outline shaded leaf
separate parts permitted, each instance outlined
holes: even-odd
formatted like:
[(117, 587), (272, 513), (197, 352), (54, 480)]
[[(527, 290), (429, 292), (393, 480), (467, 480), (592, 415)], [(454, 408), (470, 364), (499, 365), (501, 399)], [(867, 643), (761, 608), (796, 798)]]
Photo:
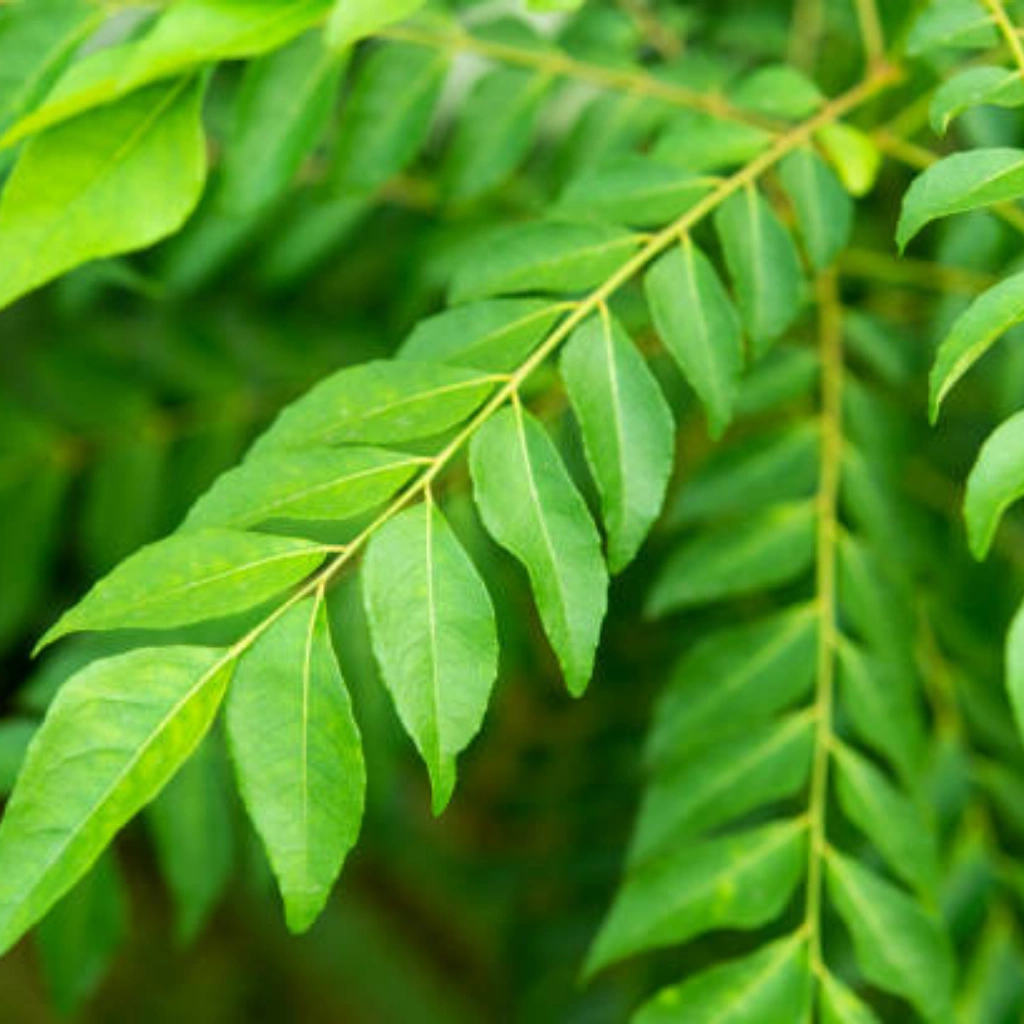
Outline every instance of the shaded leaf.
[(659, 767), (645, 792), (631, 847), (631, 861), (637, 863), (684, 844), (695, 834), (725, 824), (743, 814), (790, 795), (802, 788), (809, 776), (814, 745), (814, 722), (806, 713), (764, 725), (735, 728), (726, 737), (710, 742), (703, 736), (690, 736), (688, 744), (680, 743), (669, 762)]
[(450, 291), (451, 302), (458, 303), (493, 295), (536, 291), (550, 293), (572, 293), (595, 287), (621, 267), (638, 248), (639, 243), (633, 234), (614, 227), (592, 224), (540, 223), (508, 228), (489, 236), (486, 244), (475, 248), (456, 273)]
[(687, 607), (695, 606), (780, 585), (799, 577), (811, 567), (814, 555), (814, 509), (807, 505), (773, 507), (737, 524), (705, 532), (677, 547), (665, 561), (651, 589), (646, 608), (647, 615), (657, 617)]
[(62, 898), (39, 924), (34, 935), (41, 968), (49, 996), (57, 1010), (64, 1015), (72, 1015), (90, 998), (107, 972), (127, 930), (127, 900), (113, 855), (106, 853), (70, 892)]
[(806, 119), (821, 106), (825, 98), (817, 85), (799, 70), (788, 65), (770, 65), (758, 69), (746, 76), (729, 91), (729, 99), (735, 105), (766, 117), (794, 120)]
[(813, 608), (806, 607), (777, 614), (772, 617), (713, 633), (699, 641), (678, 663), (657, 705), (646, 747), (647, 762), (657, 764), (669, 760), (673, 754), (737, 728), (751, 728), (810, 692), (814, 677), (817, 648), (817, 618)]
[(645, 156), (624, 154), (595, 167), (586, 166), (568, 184), (562, 192), (555, 208), (558, 214), (568, 217), (590, 217), (610, 223), (641, 227), (658, 227), (677, 218), (710, 192), (716, 179), (684, 172), (673, 166)]
[(225, 147), (218, 198), (222, 206), (233, 214), (245, 215), (260, 211), (284, 192), (321, 137), (330, 118), (342, 71), (342, 60), (325, 51), (320, 33), (310, 33), (284, 48), (249, 64), (244, 74)]
[(808, 255), (813, 266), (820, 270), (828, 266), (847, 245), (852, 228), (854, 208), (850, 197), (827, 164), (809, 147), (803, 147), (787, 155), (779, 164), (780, 179), (795, 209), (799, 228)]
[(796, 318), (803, 300), (803, 283), (798, 257), (791, 237), (767, 201), (751, 187), (725, 200), (715, 214), (715, 226), (722, 243), (728, 268), (736, 289), (741, 314), (752, 343), (753, 355), (762, 355)]
[(927, 1021), (947, 1021), (952, 1019), (952, 997), (955, 966), (950, 946), (937, 921), (926, 914), (905, 894), (856, 862), (833, 851), (827, 859), (828, 891), (852, 936), (858, 961), (866, 977), (881, 988), (904, 997), (913, 1004)]
[(838, 745), (835, 758), (837, 793), (844, 812), (870, 840), (883, 856), (893, 873), (915, 889), (927, 903), (935, 899), (939, 883), (939, 866), (935, 835), (917, 807), (902, 793), (868, 760), (845, 745)]
[(813, 497), (817, 488), (819, 473), (819, 428), (815, 422), (804, 422), (775, 432), (764, 431), (712, 454), (686, 482), (668, 516), (669, 524), (676, 525), (718, 520), (729, 515), (745, 515), (750, 509)]
[(331, 179), (335, 188), (369, 190), (377, 187), (405, 168), (425, 143), (447, 71), (448, 61), (445, 54), (422, 47), (402, 44), (388, 44), (375, 49), (360, 67), (342, 113)]
[(786, 822), (771, 824), (735, 835), (681, 845), (650, 861), (628, 874), (588, 957), (586, 971), (588, 975), (636, 953), (678, 944), (696, 935), (720, 928), (755, 929), (775, 919), (785, 908), (803, 873), (807, 837), (802, 825)]
[(175, 902), (177, 935), (184, 944), (192, 941), (200, 932), (230, 879), (234, 849), (232, 827), (233, 805), (228, 773), (221, 748), (212, 734), (206, 738), (146, 811), (162, 873), (168, 883)]
[(679, 985), (664, 989), (641, 1007), (631, 1019), (631, 1024), (680, 1024), (685, 1021), (713, 1021), (717, 1024), (764, 1024), (769, 1021), (802, 1021), (808, 1018), (811, 983), (804, 943), (785, 937), (741, 959), (733, 960), (700, 972)]
[(525, 158), (536, 137), (536, 123), (551, 83), (549, 77), (514, 68), (504, 68), (489, 72), (476, 83), (472, 91), (460, 106), (459, 116), (442, 172), (442, 181), (447, 195), (454, 200), (470, 200), (501, 184)]

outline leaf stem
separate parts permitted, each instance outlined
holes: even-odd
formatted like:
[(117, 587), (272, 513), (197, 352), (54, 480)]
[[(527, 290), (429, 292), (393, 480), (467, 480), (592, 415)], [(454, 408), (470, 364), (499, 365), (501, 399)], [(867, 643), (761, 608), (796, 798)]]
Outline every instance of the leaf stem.
[(830, 760), (833, 743), (832, 723), (835, 664), (839, 636), (837, 623), (836, 582), (838, 528), (838, 500), (843, 439), (842, 424), (842, 398), (844, 363), (841, 314), (835, 272), (827, 271), (819, 276), (816, 287), (819, 311), (819, 334), (821, 369), (821, 435), (820, 480), (817, 498), (816, 604), (818, 615), (818, 634), (815, 707), (817, 724), (809, 803), (810, 828), (805, 916), (810, 935), (809, 952), (812, 969), (817, 973), (823, 970), (821, 913), (823, 881), (823, 865), (827, 844), (827, 803)]
[(470, 53), (495, 62), (528, 69), (540, 73), (582, 82), (605, 90), (620, 91), (637, 97), (660, 100), (683, 108), (699, 110), (724, 119), (774, 127), (776, 123), (739, 110), (720, 95), (696, 91), (659, 78), (643, 70), (608, 67), (583, 61), (561, 52), (544, 49), (533, 49), (479, 38), (458, 27), (441, 32), (410, 24), (386, 28), (378, 34), (380, 38), (438, 49), (452, 53)]
[(869, 67), (877, 66), (884, 61), (885, 53), (885, 41), (877, 5), (875, 0), (856, 0), (856, 10), (862, 43), (864, 48), (866, 60)]
[(1019, 74), (1024, 78), (1024, 45), (1021, 40), (1019, 31), (1010, 19), (1002, 0), (983, 0), (1001, 34), (1006, 41), (1017, 65)]

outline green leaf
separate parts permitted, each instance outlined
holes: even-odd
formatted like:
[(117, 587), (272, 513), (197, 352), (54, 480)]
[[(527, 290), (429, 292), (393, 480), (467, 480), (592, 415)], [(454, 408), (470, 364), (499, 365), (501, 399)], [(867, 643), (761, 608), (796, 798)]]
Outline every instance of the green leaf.
[(926, 902), (933, 902), (938, 891), (939, 877), (938, 853), (934, 834), (916, 806), (887, 779), (885, 775), (868, 760), (844, 744), (836, 748), (836, 781), (839, 800), (845, 814), (864, 833), (883, 856), (893, 873), (915, 889)]
[(183, 525), (187, 529), (218, 527), (245, 528), (280, 519), (305, 520), (341, 520), (371, 510), (390, 498), (408, 481), (423, 463), (422, 459), (380, 449), (358, 447), (338, 449), (315, 447), (307, 450), (269, 453), (248, 460), (219, 477), (210, 489), (194, 504)]
[(573, 293), (596, 287), (623, 265), (638, 250), (639, 242), (632, 233), (614, 227), (594, 224), (541, 223), (508, 228), (490, 235), (484, 244), (474, 248), (459, 268), (452, 282), (450, 298), (454, 304), (495, 295), (536, 291), (548, 293)]
[(1009, 148), (985, 148), (946, 156), (926, 169), (914, 180), (904, 196), (897, 232), (897, 243), (902, 252), (908, 242), (933, 220), (1019, 198), (1024, 192), (1024, 150)]
[(306, 931), (321, 913), (349, 852), (358, 837), (364, 806), (365, 776), (361, 740), (334, 651), (322, 596), (316, 595), (293, 605), (262, 635), (240, 661), (227, 704), (228, 736), (240, 791), (254, 825), (266, 849), (283, 897), (288, 927), (295, 932)]
[(819, 129), (815, 136), (825, 155), (837, 172), (847, 192), (854, 197), (862, 197), (868, 194), (875, 184), (882, 161), (882, 154), (873, 139), (861, 130), (842, 122), (834, 122)]
[(580, 425), (588, 464), (598, 485), (608, 538), (608, 561), (612, 573), (621, 571), (633, 559), (661, 509), (675, 458), (675, 423), (659, 385), (625, 330), (608, 315), (594, 317), (575, 331), (564, 350), (560, 367), (572, 408)]
[(77, 47), (102, 20), (102, 11), (85, 0), (35, 0), (35, 2), (7, 6), (0, 13), (0, 134), (40, 99)]
[(813, 266), (819, 270), (829, 266), (848, 243), (852, 227), (854, 208), (849, 195), (827, 164), (809, 147), (803, 147), (787, 155), (780, 163), (778, 168), (781, 181), (794, 208), (806, 251)]
[(1005, 648), (1006, 652), (1006, 684), (1017, 727), (1019, 733), (1024, 737), (1024, 602), (1018, 608), (1007, 632)]
[(518, 407), (497, 412), (477, 433), (471, 445), (470, 460), (476, 502), (488, 532), (523, 564), (529, 575), (542, 622), (560, 662), (571, 694), (582, 695), (590, 678), (607, 601), (607, 572), (601, 554), (599, 536), (584, 502), (542, 426)]
[(71, 66), (42, 105), (14, 126), (0, 142), (5, 147), (100, 105), (121, 100), (136, 90), (169, 77), (189, 73), (208, 62), (252, 57), (277, 49), (323, 19), (330, 0), (283, 0), (273, 3), (262, 0), (178, 0), (162, 13), (145, 36), (137, 42), (99, 49)]
[(651, 152), (653, 157), (692, 172), (720, 171), (747, 164), (765, 150), (772, 143), (772, 135), (763, 129), (735, 120), (722, 120), (699, 111), (683, 111), (676, 115), (659, 138)]
[(123, 942), (128, 925), (127, 900), (113, 855), (106, 853), (74, 888), (60, 900), (39, 924), (34, 935), (43, 976), (50, 999), (61, 1014), (68, 1016), (80, 1010), (83, 1003), (91, 997), (106, 974), (119, 947)]
[(407, 18), (425, 5), (426, 0), (337, 0), (326, 29), (327, 40), (334, 49), (341, 50), (397, 21)]
[(375, 49), (360, 67), (342, 113), (331, 179), (333, 186), (340, 190), (372, 190), (405, 168), (414, 158), (426, 141), (448, 68), (448, 58), (443, 52), (406, 44), (388, 44)]
[(706, 407), (711, 435), (718, 438), (731, 419), (743, 366), (742, 340), (738, 315), (710, 262), (686, 235), (679, 248), (674, 248), (658, 260), (646, 274), (644, 285), (654, 324), (666, 347)]
[(243, 77), (225, 147), (218, 197), (221, 206), (235, 216), (256, 213), (281, 196), (318, 142), (330, 118), (344, 63), (338, 56), (325, 51), (320, 33), (309, 33), (283, 49), (248, 64)]
[(1024, 272), (1012, 276), (988, 289), (975, 299), (956, 320), (940, 345), (930, 379), (930, 417), (933, 423), (937, 420), (942, 402), (955, 385), (1004, 333), (1024, 320)]
[(98, 583), (49, 630), (37, 647), (42, 648), (75, 631), (144, 628), (165, 629), (221, 617), (253, 608), (303, 580), (325, 560), (325, 547), (297, 539), (218, 529), (208, 529), (174, 535), (139, 550)]
[(373, 537), (367, 552), (364, 570), (365, 595), (375, 656), (404, 726), (426, 762), (432, 783), (434, 813), (439, 814), (449, 802), (456, 779), (456, 757), (479, 731), (497, 673), (498, 643), (493, 608), (485, 585), (439, 509), (431, 500), (397, 515)]
[(995, 46), (998, 40), (998, 33), (989, 13), (979, 0), (943, 0), (928, 6), (915, 22), (907, 39), (906, 51), (909, 56), (919, 56), (933, 49), (944, 47), (956, 47), (969, 48)]
[(982, 66), (965, 69), (941, 84), (934, 94), (929, 109), (929, 118), (933, 130), (940, 135), (945, 133), (951, 121), (965, 111), (978, 106), (990, 104), (1005, 107), (1015, 107), (1024, 104), (1024, 81), (1017, 70), (1009, 70), (999, 67)]
[(664, 989), (642, 1006), (631, 1019), (631, 1024), (680, 1024), (685, 1021), (714, 1022), (718, 1024), (766, 1024), (770, 1021), (798, 1022), (808, 1019), (811, 982), (804, 943), (785, 937), (741, 959), (732, 960), (698, 973), (681, 984)]
[(203, 648), (175, 647), (139, 650), (92, 663), (63, 685), (32, 745), (0, 828), (0, 954), (6, 951), (86, 873), (117, 832), (165, 786), (207, 733), (224, 694), (234, 663), (222, 651)]
[(856, 862), (831, 850), (827, 860), (828, 891), (852, 937), (858, 961), (866, 978), (883, 989), (904, 997), (915, 1006), (927, 1021), (952, 1021), (952, 996), (955, 965), (949, 944), (937, 921), (925, 913), (905, 894)]
[(448, 309), (419, 323), (398, 350), (398, 359), (430, 361), (494, 372), (512, 372), (524, 361), (566, 311), (567, 305), (535, 299), (490, 299)]
[(0, 798), (6, 797), (13, 788), (30, 742), (37, 729), (37, 723), (26, 719), (9, 719), (0, 722)]
[(439, 434), (465, 420), (494, 391), (495, 377), (463, 369), (420, 362), (380, 360), (345, 368), (319, 382), (310, 391), (284, 410), (250, 450), (249, 459), (319, 445), (360, 444), (394, 444)]
[(160, 867), (173, 895), (176, 909), (176, 930), (181, 943), (189, 943), (198, 935), (230, 880), (234, 850), (231, 824), (234, 808), (229, 775), (221, 747), (213, 734), (206, 738), (160, 794), (146, 810)]
[(980, 560), (988, 553), (996, 530), (1005, 511), (1024, 494), (1024, 411), (1003, 422), (988, 438), (982, 448), (968, 478), (964, 502), (964, 513), (971, 550), (975, 557)]
[(609, 223), (641, 227), (659, 227), (679, 217), (709, 193), (715, 184), (715, 179), (681, 171), (669, 164), (634, 154), (624, 154), (594, 167), (586, 166), (566, 185), (559, 198), (554, 211), (559, 215), (571, 218), (591, 218)]
[(767, 117), (794, 120), (804, 120), (820, 108), (825, 98), (816, 84), (800, 71), (787, 65), (770, 65), (758, 69), (745, 77), (729, 91), (729, 99), (736, 106)]
[(814, 745), (814, 722), (806, 712), (764, 725), (747, 725), (718, 740), (706, 741), (704, 737), (691, 735), (689, 745), (677, 745), (675, 756), (657, 770), (644, 795), (631, 848), (631, 861), (635, 864), (686, 844), (694, 835), (728, 823), (743, 814), (800, 791), (809, 776)]
[(901, 688), (892, 675), (900, 670), (877, 657), (873, 657), (847, 642), (840, 649), (840, 683), (843, 705), (859, 738), (889, 761), (905, 785), (911, 785), (917, 780), (926, 742), (918, 710), (906, 700)]
[(735, 835), (680, 845), (628, 874), (589, 955), (585, 971), (588, 975), (637, 953), (683, 943), (691, 937), (716, 929), (753, 929), (769, 923), (781, 913), (790, 900), (805, 867), (806, 835), (804, 826), (790, 822), (770, 824)]
[(853, 992), (831, 974), (826, 972), (821, 978), (819, 990), (819, 1005), (823, 1024), (879, 1024), (878, 1018)]
[(815, 609), (806, 607), (710, 634), (698, 642), (676, 665), (668, 685), (658, 702), (645, 749), (647, 764), (658, 765), (669, 761), (675, 752), (728, 733), (732, 729), (754, 727), (809, 693), (816, 674), (817, 618)]
[(452, 200), (467, 200), (476, 198), (504, 182), (527, 155), (536, 137), (536, 123), (551, 84), (550, 77), (514, 68), (505, 68), (490, 72), (478, 81), (469, 95), (460, 105), (459, 116), (442, 173), (444, 191)]
[(716, 452), (687, 479), (667, 517), (668, 524), (675, 526), (720, 521), (723, 517), (746, 515), (750, 509), (811, 498), (817, 491), (820, 459), (820, 431), (817, 422), (807, 421), (776, 431), (763, 431)]
[(139, 91), (117, 103), (86, 114), (33, 140), (20, 156), (0, 199), (0, 307), (86, 261), (146, 247), (177, 230), (197, 205), (205, 178), (205, 141), (199, 116), (203, 91), (200, 84), (179, 81)]
[(526, 0), (527, 9), (540, 12), (555, 12), (574, 11), (580, 9), (586, 0)]
[(789, 327), (799, 312), (803, 299), (803, 283), (798, 256), (792, 238), (767, 201), (751, 187), (727, 199), (715, 214), (715, 226), (723, 246), (727, 265), (735, 286), (740, 310), (756, 356), (763, 355), (774, 341)]
[(678, 610), (781, 585), (801, 576), (810, 568), (814, 558), (815, 518), (812, 506), (801, 505), (770, 508), (739, 523), (705, 532), (677, 547), (669, 556), (660, 570), (649, 595), (645, 613), (657, 618)]

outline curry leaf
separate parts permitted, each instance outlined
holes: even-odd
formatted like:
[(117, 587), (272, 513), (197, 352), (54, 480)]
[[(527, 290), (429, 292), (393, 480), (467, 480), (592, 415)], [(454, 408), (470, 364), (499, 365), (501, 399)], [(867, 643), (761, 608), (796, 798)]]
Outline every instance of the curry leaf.
[(439, 814), (449, 802), (455, 781), (455, 758), (479, 730), (497, 672), (498, 644), (493, 608), (486, 588), (443, 515), (431, 501), (400, 513), (375, 535), (369, 548), (364, 569), (365, 593), (374, 649), (384, 680), (406, 729), (415, 742), (428, 767), (432, 783), (434, 812)]
[(240, 792), (267, 852), (282, 894), (289, 928), (297, 933), (308, 929), (318, 917), (358, 835), (363, 812), (365, 775), (360, 737), (333, 648), (323, 599), (318, 594), (295, 604), (262, 634), (240, 661), (227, 706), (228, 735)]
[(528, 571), (542, 621), (559, 660), (571, 694), (581, 695), (589, 681), (606, 606), (607, 572), (600, 551), (600, 540), (586, 505), (569, 476), (552, 442), (538, 423), (518, 408), (497, 413), (477, 433), (471, 445), (471, 466), (476, 500), (486, 527), (495, 539), (520, 560)]

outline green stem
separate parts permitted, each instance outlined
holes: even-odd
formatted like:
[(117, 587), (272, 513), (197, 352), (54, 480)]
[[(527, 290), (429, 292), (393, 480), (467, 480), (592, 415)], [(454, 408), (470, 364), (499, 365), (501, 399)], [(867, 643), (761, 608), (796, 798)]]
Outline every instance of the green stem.
[(822, 384), (820, 476), (817, 499), (816, 601), (818, 616), (818, 634), (815, 709), (817, 721), (808, 813), (810, 826), (805, 914), (811, 969), (820, 976), (825, 970), (822, 951), (823, 862), (827, 852), (827, 806), (829, 771), (833, 739), (832, 725), (836, 651), (839, 639), (836, 602), (836, 581), (838, 526), (838, 500), (843, 439), (842, 426), (842, 395), (844, 366), (841, 314), (834, 272), (825, 272), (818, 279), (817, 288)]

